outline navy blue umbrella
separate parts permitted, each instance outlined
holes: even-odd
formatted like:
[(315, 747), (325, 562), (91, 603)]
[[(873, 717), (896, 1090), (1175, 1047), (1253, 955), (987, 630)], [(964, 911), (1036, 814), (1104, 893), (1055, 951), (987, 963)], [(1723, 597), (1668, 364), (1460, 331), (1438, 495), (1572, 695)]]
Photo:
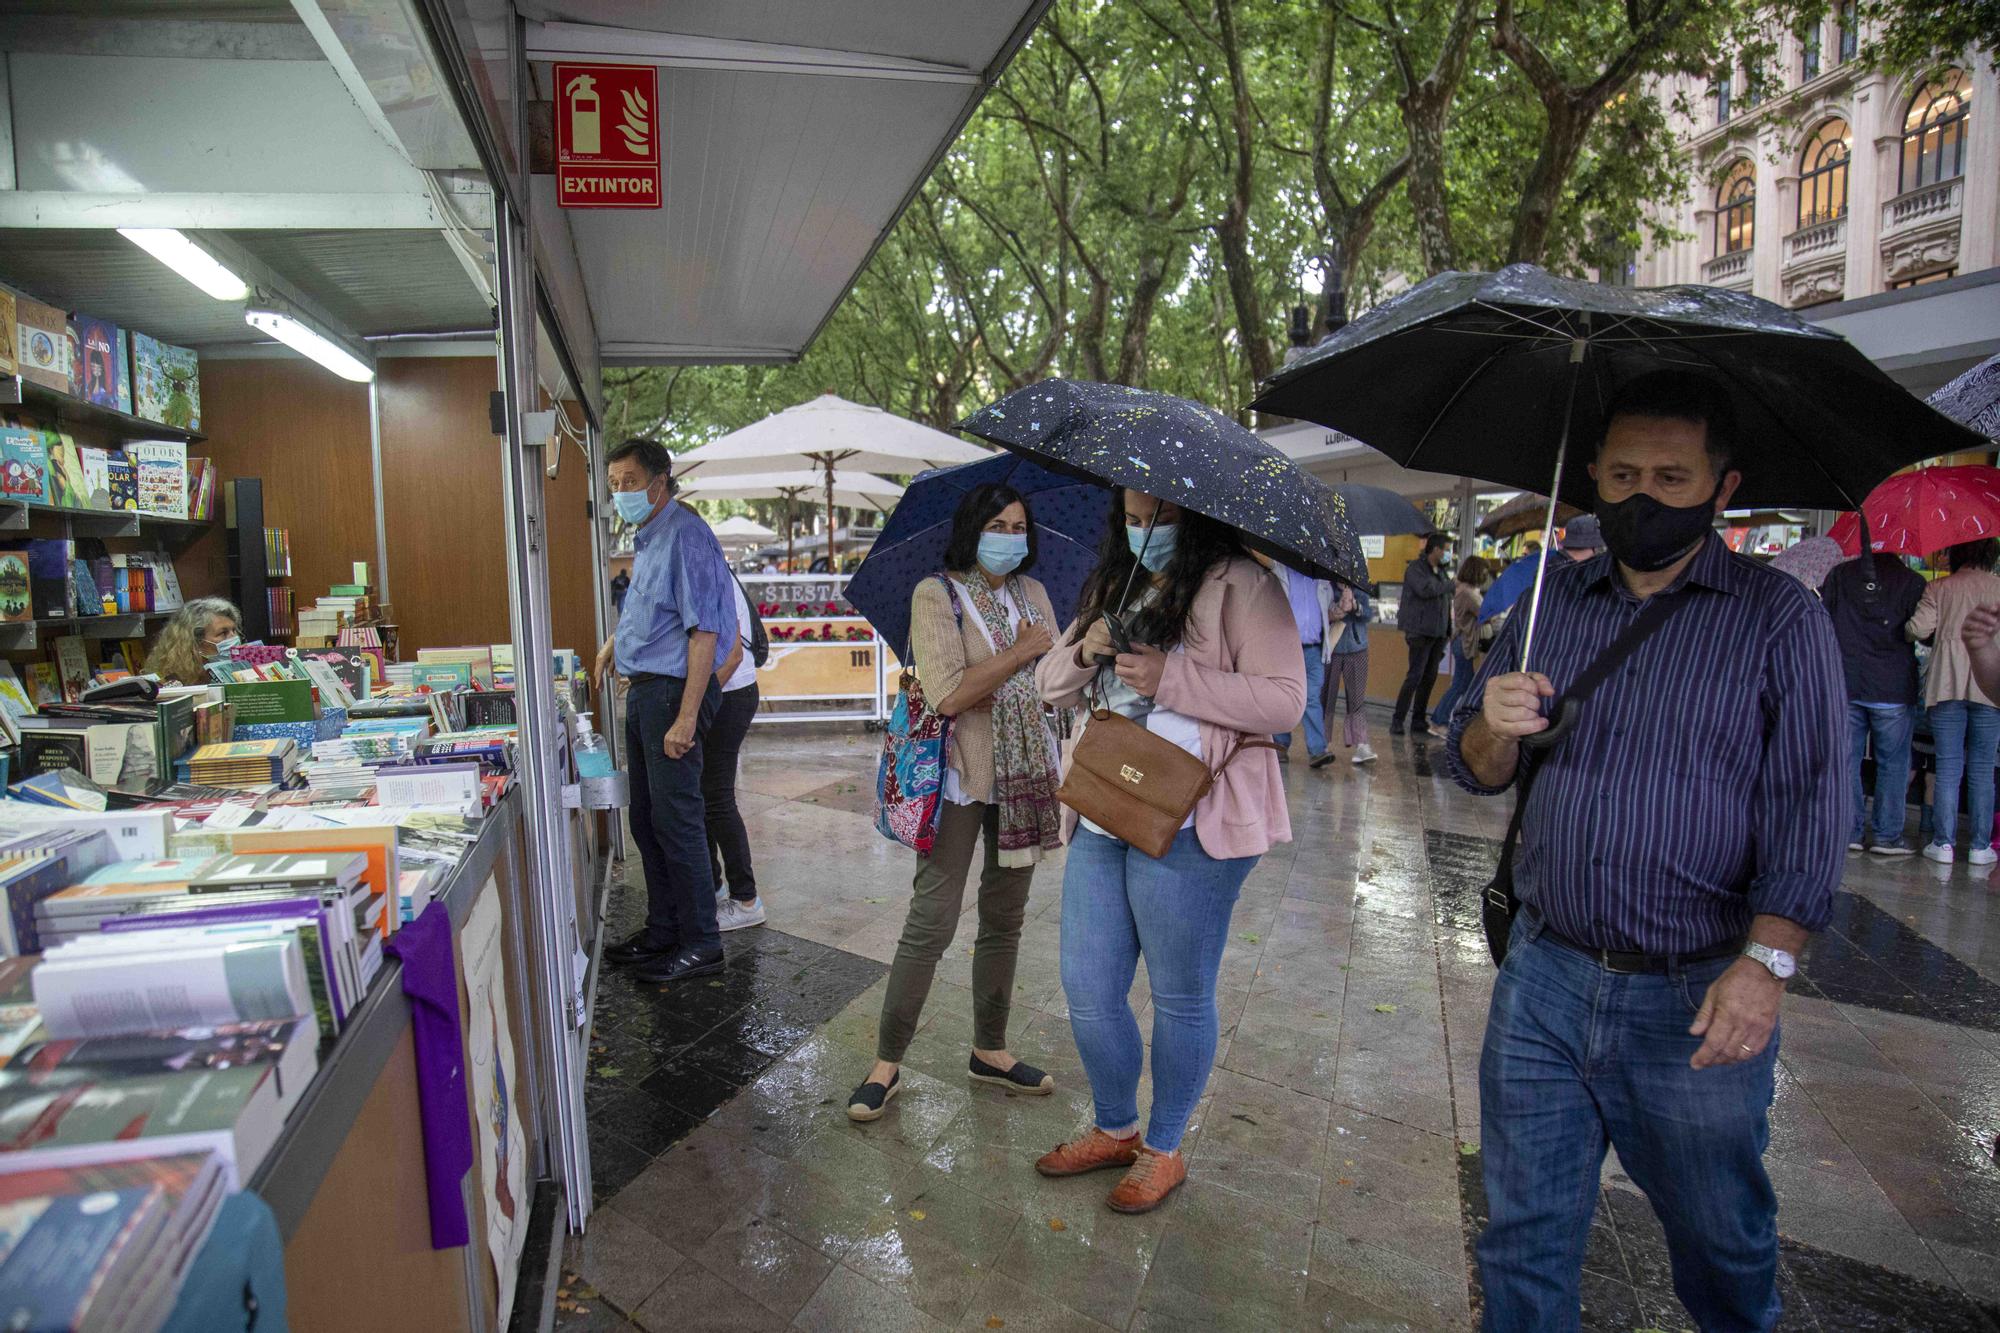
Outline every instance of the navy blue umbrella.
[(1239, 423), (1213, 409), (1175, 396), (1115, 384), (1051, 379), (1018, 390), (970, 415), (959, 429), (1062, 472), (1154, 496), (1236, 528), (1250, 546), (1303, 573), (1367, 588), (1367, 564), (1338, 494)]
[(1363, 484), (1342, 482), (1332, 484), (1332, 489), (1344, 502), (1347, 517), (1356, 533), (1362, 535), (1428, 534), (1434, 527), (1408, 498), (1388, 488)]
[(846, 597), (906, 663), (909, 659), (908, 640), (912, 595), (919, 582), (941, 572), (954, 516), (966, 493), (989, 482), (1009, 485), (1024, 496), (1036, 529), (1037, 561), (1028, 573), (1043, 583), (1061, 623), (1051, 629), (1058, 634), (1074, 617), (1083, 585), (1096, 563), (1098, 547), (1108, 527), (1110, 498), (1105, 487), (1051, 471), (1017, 455), (1004, 452), (981, 461), (924, 473), (910, 483), (875, 544), (847, 586)]

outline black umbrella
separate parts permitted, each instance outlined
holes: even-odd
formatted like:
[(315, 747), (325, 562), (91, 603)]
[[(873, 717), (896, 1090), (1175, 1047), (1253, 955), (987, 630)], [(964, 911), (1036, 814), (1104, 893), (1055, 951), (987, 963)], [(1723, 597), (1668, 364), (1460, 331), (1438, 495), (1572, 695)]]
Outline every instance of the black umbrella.
[[(1547, 493), (1586, 508), (1595, 503), (1586, 450), (1568, 447), (1601, 439), (1606, 407), (1621, 384), (1670, 366), (1706, 372), (1730, 393), (1738, 420), (1739, 504), (1855, 509), (1874, 485), (1900, 468), (1938, 454), (1980, 447), (1979, 439), (1907, 393), (1844, 339), (1764, 300), (1712, 287), (1623, 289), (1556, 277), (1533, 265), (1512, 265), (1496, 273), (1441, 273), (1350, 323), (1270, 379), (1255, 408), (1311, 420), (1355, 436), (1403, 465)], [(1523, 665), (1532, 640), (1536, 606), (1530, 605)], [(1545, 522), (1544, 548), (1552, 535), (1552, 514)]]
[(1926, 400), (1933, 408), (1984, 437), (1991, 438), (2000, 437), (2000, 355), (1988, 359), (1945, 384)]
[(1388, 488), (1362, 484), (1341, 482), (1332, 484), (1332, 490), (1344, 503), (1347, 516), (1355, 532), (1362, 535), (1392, 535), (1432, 532), (1433, 525), (1407, 498)]
[(1157, 497), (1239, 529), (1248, 544), (1300, 572), (1367, 587), (1367, 565), (1341, 499), (1333, 490), (1245, 428), (1213, 409), (1173, 396), (1120, 385), (1051, 379), (1016, 391), (958, 423), (961, 430), (1063, 472)]

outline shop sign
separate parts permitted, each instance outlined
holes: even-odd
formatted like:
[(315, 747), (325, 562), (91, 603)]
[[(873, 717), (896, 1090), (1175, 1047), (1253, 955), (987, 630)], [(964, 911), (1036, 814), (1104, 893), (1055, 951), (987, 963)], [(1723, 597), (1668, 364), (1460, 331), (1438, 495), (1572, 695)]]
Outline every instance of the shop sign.
[(556, 173), (559, 205), (566, 208), (661, 208), (661, 150), (662, 122), (656, 66), (560, 63), (554, 65), (555, 87)]

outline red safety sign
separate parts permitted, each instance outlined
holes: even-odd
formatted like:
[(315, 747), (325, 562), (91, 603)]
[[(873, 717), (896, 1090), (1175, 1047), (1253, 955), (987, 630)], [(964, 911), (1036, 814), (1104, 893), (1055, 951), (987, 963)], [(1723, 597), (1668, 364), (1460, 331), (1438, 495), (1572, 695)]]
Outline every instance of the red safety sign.
[(656, 66), (557, 63), (554, 67), (557, 188), (559, 205), (568, 208), (661, 208), (661, 119)]

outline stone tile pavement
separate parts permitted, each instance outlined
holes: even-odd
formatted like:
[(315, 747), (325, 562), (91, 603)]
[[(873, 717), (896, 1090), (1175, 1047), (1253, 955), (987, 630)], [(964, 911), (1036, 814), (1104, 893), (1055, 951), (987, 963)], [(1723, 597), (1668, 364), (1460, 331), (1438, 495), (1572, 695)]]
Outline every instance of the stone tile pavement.
[[(1492, 972), (1477, 928), (1476, 889), (1489, 876), (1506, 809), (1453, 789), (1420, 743), (1398, 742), (1371, 768), (1287, 769), (1296, 841), (1266, 857), (1247, 882), (1233, 920), (1219, 994), (1223, 1049), (1188, 1143), (1190, 1183), (1158, 1214), (1123, 1218), (1100, 1203), (1115, 1176), (1044, 1181), (1031, 1160), (1089, 1120), (1090, 1105), (1057, 974), (1061, 857), (1037, 872), (1022, 948), (1011, 1048), (1057, 1076), (1054, 1098), (1020, 1098), (968, 1083), (970, 924), (945, 960), (890, 1115), (870, 1126), (847, 1121), (844, 1097), (869, 1067), (882, 982), (906, 907), (911, 858), (873, 832), (869, 816), (876, 737), (759, 728), (746, 751), (744, 799), (772, 925), (731, 937), (735, 990), (703, 1000), (607, 985), (591, 1099), (600, 1211), (570, 1247), (560, 1327), (583, 1329), (1456, 1329), (1471, 1326), (1479, 1300), (1467, 1244), (1482, 1218), (1476, 1066)], [(1788, 1328), (2000, 1328), (2000, 984), (2000, 888), (1967, 870), (1855, 858), (1834, 929), (1817, 941), (1786, 1009), (1770, 1168), (1780, 1196)], [(1586, 1268), (1587, 1327), (1685, 1328), (1656, 1221), (1612, 1158)], [(1147, 1030), (1143, 973), (1133, 1000)]]

